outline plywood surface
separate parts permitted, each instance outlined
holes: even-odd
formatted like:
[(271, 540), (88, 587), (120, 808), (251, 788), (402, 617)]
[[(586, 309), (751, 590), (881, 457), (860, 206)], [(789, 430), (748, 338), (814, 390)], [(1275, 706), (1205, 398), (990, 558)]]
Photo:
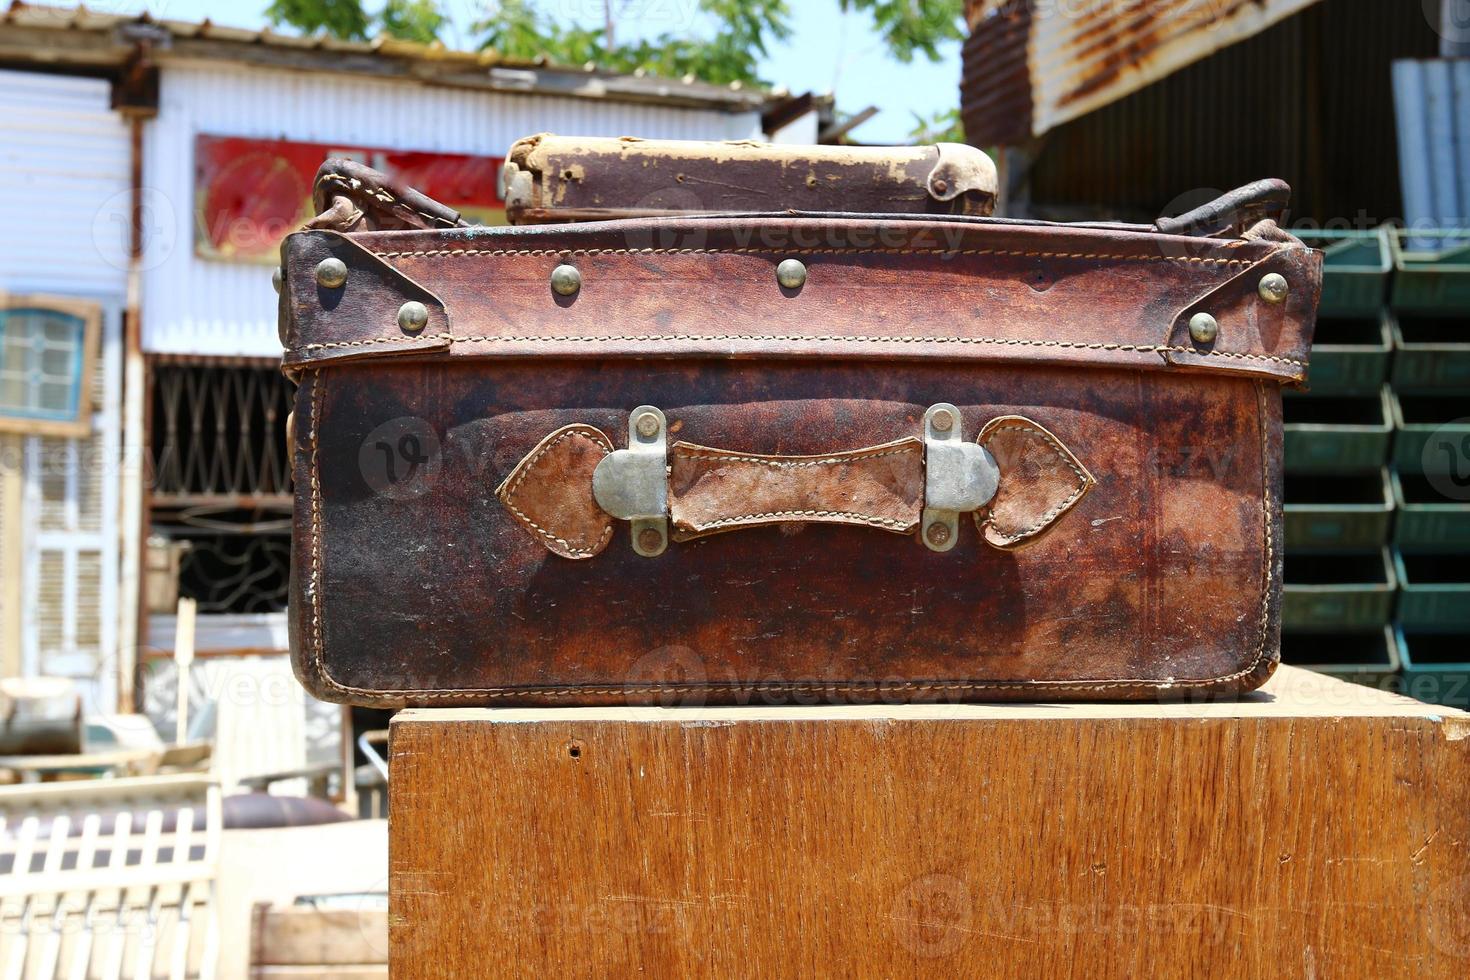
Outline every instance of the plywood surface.
[(821, 708), (409, 711), (393, 723), (390, 834), (391, 952), (394, 980), (472, 976), (978, 976), (1462, 977), (1470, 973), (1470, 717), (1284, 668), (1263, 697), (1241, 704)]

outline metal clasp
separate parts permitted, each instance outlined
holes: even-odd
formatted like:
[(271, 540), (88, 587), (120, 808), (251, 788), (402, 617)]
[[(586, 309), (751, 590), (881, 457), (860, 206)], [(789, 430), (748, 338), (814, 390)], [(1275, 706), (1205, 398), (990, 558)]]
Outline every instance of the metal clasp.
[(991, 502), (999, 486), (999, 469), (992, 456), (982, 445), (964, 441), (960, 411), (950, 403), (940, 403), (928, 408), (924, 418), (925, 467), (925, 504), (921, 520), (921, 538), (927, 547), (937, 552), (948, 552), (957, 544), (959, 514), (979, 510)]
[(630, 521), (633, 549), (640, 556), (656, 557), (667, 549), (668, 532), (667, 426), (664, 414), (656, 407), (645, 405), (634, 409), (629, 418), (628, 448), (612, 452), (599, 463), (593, 474), (593, 494), (599, 506), (612, 517)]

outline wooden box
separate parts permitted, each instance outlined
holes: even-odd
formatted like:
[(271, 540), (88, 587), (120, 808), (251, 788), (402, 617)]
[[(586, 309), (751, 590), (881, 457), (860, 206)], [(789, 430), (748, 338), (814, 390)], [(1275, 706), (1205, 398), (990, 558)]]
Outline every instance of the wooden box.
[(450, 709), (404, 711), (393, 724), (390, 808), (390, 960), (394, 979), (527, 976), (1119, 976), (1402, 977), (1465, 976), (1470, 964), (1470, 716), (1284, 666), (1264, 689), (1242, 701), (1187, 704), (709, 708)]

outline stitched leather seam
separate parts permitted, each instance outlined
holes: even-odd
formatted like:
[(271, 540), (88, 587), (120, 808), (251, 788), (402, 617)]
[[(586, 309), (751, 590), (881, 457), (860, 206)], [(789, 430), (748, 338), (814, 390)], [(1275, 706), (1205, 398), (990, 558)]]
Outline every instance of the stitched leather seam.
[(695, 453), (674, 449), (675, 458), (684, 459), (760, 465), (775, 468), (802, 468), (828, 465), (851, 464), (894, 455), (917, 455), (923, 447), (916, 445), (911, 445), (903, 448), (867, 453), (861, 450), (841, 455), (818, 459), (797, 461), (771, 457), (728, 455), (708, 453)]
[(761, 341), (839, 343), (934, 343), (985, 344), (1149, 353), (1186, 353), (1246, 360), (1257, 360), (1287, 364), (1305, 368), (1310, 361), (1280, 356), (1218, 350), (1201, 351), (1191, 347), (1164, 345), (1141, 345), (1096, 342), (1086, 343), (1050, 340), (975, 337), (901, 336), (769, 335), (739, 334), (709, 335), (602, 335), (552, 336), (456, 335), (441, 333), (414, 337), (388, 336), (361, 340), (312, 343), (297, 347), (296, 351), (343, 349), (397, 343), (421, 343), (425, 341), (441, 341), (451, 343), (501, 342), (507, 343), (711, 341)]
[(872, 526), (906, 529), (914, 526), (916, 522), (890, 519), (853, 511), (831, 510), (792, 510), (785, 511), (754, 513), (733, 517), (723, 518), (701, 524), (686, 524), (690, 530), (707, 530), (753, 520), (760, 521), (790, 519), (837, 517), (850, 517)]
[(400, 690), (386, 691), (342, 686), (326, 675), (322, 675), (330, 688), (360, 699), (394, 704), (434, 700), (484, 699), (602, 695), (673, 694), (685, 693), (700, 694), (729, 691), (757, 693), (872, 693), (882, 691), (961, 691), (1041, 689), (1060, 692), (1073, 691), (1082, 693), (1126, 689), (1158, 692), (1184, 688), (1217, 686), (1252, 672), (1248, 670), (1225, 677), (1183, 682), (1173, 682), (1157, 679), (1089, 682), (1078, 681), (1024, 680), (988, 682), (907, 682), (883, 685), (818, 685), (803, 683), (772, 685), (707, 684), (700, 686), (623, 687), (498, 688), (457, 691)]
[(321, 584), (321, 493), (318, 454), (321, 412), (323, 400), (323, 379), (319, 370), (312, 373), (310, 449), (310, 484), (312, 525), (311, 548), (311, 587), (312, 633), (314, 648), (314, 658), (318, 675), (325, 679), (327, 675), (323, 665), (323, 642)]
[[(1265, 431), (1266, 393), (1264, 382), (1257, 380), (1260, 427), (1265, 557), (1263, 568), (1262, 613), (1259, 644), (1255, 659), (1245, 669), (1220, 677), (1182, 681), (1151, 679), (1115, 679), (1094, 681), (1048, 680), (905, 682), (894, 685), (819, 685), (799, 683), (771, 685), (720, 685), (625, 687), (490, 688), (446, 691), (404, 690), (377, 690), (344, 685), (332, 678), (323, 665), (322, 651), (319, 574), (321, 524), (319, 495), (313, 497), (312, 515), (313, 581), (314, 660), (316, 675), (325, 687), (358, 700), (395, 706), (405, 702), (503, 699), (507, 698), (694, 693), (725, 691), (760, 693), (871, 693), (875, 691), (930, 691), (1035, 690), (1087, 693), (1115, 690), (1152, 691), (1220, 686), (1252, 674), (1264, 660), (1274, 571), (1274, 554), (1269, 470), (1270, 454)], [(319, 494), (317, 444), (319, 412), (313, 409), (311, 479), (315, 494)], [(313, 371), (313, 402), (317, 402), (322, 371)]]
[(1255, 658), (1247, 667), (1228, 676), (1217, 679), (1216, 683), (1223, 683), (1235, 680), (1253, 673), (1265, 658), (1270, 612), (1270, 606), (1275, 574), (1272, 503), (1269, 482), (1270, 458), (1266, 427), (1266, 392), (1263, 384), (1257, 381), (1259, 430), (1262, 449), (1262, 512), (1264, 528), (1264, 550), (1262, 600), (1260, 630), (1260, 638)]
[(532, 520), (507, 499), (505, 506), (543, 541), (558, 544), (570, 555), (588, 557), (598, 554), (608, 538), (614, 529), (610, 524), (599, 537), (596, 543), (589, 547), (585, 548), (574, 545), (565, 539), (558, 537)]
[(543, 446), (520, 467), (515, 480), (507, 489), (503, 501), (506, 507), (545, 542), (549, 541), (560, 545), (571, 554), (582, 556), (591, 556), (597, 554), (615, 529), (610, 523), (594, 544), (586, 548), (575, 545), (540, 526), (514, 504), (512, 500), (537, 463), (548, 452), (558, 444), (569, 437), (579, 437), (608, 452), (612, 451), (612, 445), (596, 439), (581, 429), (570, 429)]
[(1045, 527), (1059, 514), (1063, 512), (1079, 499), (1091, 486), (1087, 477), (1068, 454), (1050, 434), (1017, 424), (1004, 424), (994, 427), (992, 433), (1004, 430), (1012, 430), (1044, 441), (1077, 477), (1079, 484), (1075, 491), (1063, 501), (1045, 513), (1031, 526), (1012, 533), (1000, 529), (992, 519), (988, 521), (990, 527), (996, 530), (1002, 543), (1011, 544)]
[[(372, 253), (382, 259), (479, 256), (564, 257), (618, 255), (681, 255), (700, 254), (719, 255), (742, 254), (773, 256), (802, 255), (855, 255), (854, 249), (814, 248), (773, 249), (769, 248), (650, 248), (637, 249), (609, 248), (574, 249), (437, 249)], [(873, 247), (860, 250), (864, 254), (966, 256), (987, 256), (1131, 262), (1172, 262), (1186, 264), (1221, 265), (1231, 267), (1248, 267), (1258, 264), (1258, 260), (1164, 255), (1122, 255), (1103, 253), (1034, 251), (989, 249), (909, 249)]]

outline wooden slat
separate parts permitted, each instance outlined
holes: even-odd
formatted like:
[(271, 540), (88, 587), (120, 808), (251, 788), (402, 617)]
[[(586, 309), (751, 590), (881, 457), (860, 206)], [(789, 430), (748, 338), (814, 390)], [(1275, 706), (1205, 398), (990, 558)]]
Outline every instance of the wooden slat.
[(22, 812), (32, 809), (41, 809), (47, 812), (62, 812), (83, 805), (89, 810), (103, 808), (112, 803), (154, 800), (181, 802), (186, 799), (202, 800), (214, 781), (194, 773), (75, 782), (42, 783), (0, 787), (0, 805), (10, 812)]
[(329, 910), (291, 906), (271, 909), (257, 915), (252, 945), (254, 963), (263, 966), (324, 966), (374, 964), (386, 960), (387, 909)]
[(175, 744), (182, 744), (187, 742), (189, 706), (189, 671), (195, 656), (195, 629), (197, 602), (190, 598), (179, 598), (177, 608), (174, 659), (176, 670), (176, 697)]
[[(5, 956), (0, 961), (4, 980), (20, 980), (29, 950), (33, 899), (29, 894), (20, 896), (12, 903), (0, 903), (5, 919), (4, 925), (7, 934), (12, 941), (5, 950)], [(17, 836), (14, 857), (16, 873), (29, 873), (39, 833), (39, 820), (34, 816), (28, 816), (22, 820)]]
[[(147, 917), (145, 928), (138, 932), (134, 953), (134, 980), (152, 980), (162, 901), (162, 887), (156, 883), (151, 883), (142, 889), (147, 897), (135, 907), (143, 909)], [(158, 865), (159, 849), (162, 831), (163, 815), (161, 810), (149, 810), (145, 818), (145, 844), (140, 860), (140, 864), (151, 869)]]
[(252, 971), (252, 980), (387, 980), (389, 974), (387, 964), (370, 964), (366, 965), (305, 966), (267, 966), (258, 968)]
[(1264, 694), (1239, 702), (1205, 704), (930, 706), (853, 708), (454, 710), (402, 712), (393, 724), (390, 835), (391, 964), (394, 980), (476, 976), (1185, 977), (1464, 976), (1470, 950), (1470, 716), (1283, 668)]
[[(71, 952), (71, 970), (69, 980), (86, 980), (89, 969), (94, 939), (92, 925), (96, 902), (96, 889), (86, 889), (81, 891), (85, 897), (83, 902), (81, 926), (76, 933), (76, 939)], [(84, 818), (82, 841), (78, 851), (77, 869), (91, 868), (96, 858), (98, 837), (100, 832), (101, 818), (99, 814), (91, 813)]]
[[(105, 952), (98, 980), (120, 980), (125, 949), (127, 905), (125, 900), (127, 889), (123, 887), (116, 887), (117, 899), (114, 919), (106, 937)], [(111, 874), (111, 882), (80, 882), (77, 886), (92, 891), (107, 887), (115, 881), (127, 858), (127, 844), (130, 836), (132, 820), (132, 813), (122, 812), (115, 817), (114, 830), (110, 842), (108, 870)]]
[[(190, 862), (181, 865), (168, 864), (147, 868), (137, 865), (94, 870), (77, 874), (69, 872), (53, 886), (38, 885), (33, 875), (30, 881), (13, 880), (11, 876), (0, 875), (0, 899), (27, 895), (94, 890), (110, 892), (137, 892), (153, 888), (180, 887), (199, 881), (211, 880), (215, 870), (213, 866), (203, 862)], [(117, 853), (124, 853), (114, 840), (109, 843), (109, 847), (118, 847)]]
[[(66, 915), (66, 906), (62, 896), (56, 896), (52, 907), (48, 930), (42, 948), (39, 964), (35, 971), (35, 975), (49, 980), (56, 975), (60, 956)], [(71, 825), (68, 815), (62, 814), (53, 818), (42, 874), (53, 879), (61, 870)]]
[[(187, 970), (192, 924), (192, 908), (194, 901), (194, 883), (182, 887), (179, 893), (178, 918), (174, 929), (173, 942), (169, 963), (169, 980), (184, 980)], [(176, 824), (172, 857), (175, 862), (188, 864), (193, 838), (193, 809), (186, 809), (179, 812)]]

